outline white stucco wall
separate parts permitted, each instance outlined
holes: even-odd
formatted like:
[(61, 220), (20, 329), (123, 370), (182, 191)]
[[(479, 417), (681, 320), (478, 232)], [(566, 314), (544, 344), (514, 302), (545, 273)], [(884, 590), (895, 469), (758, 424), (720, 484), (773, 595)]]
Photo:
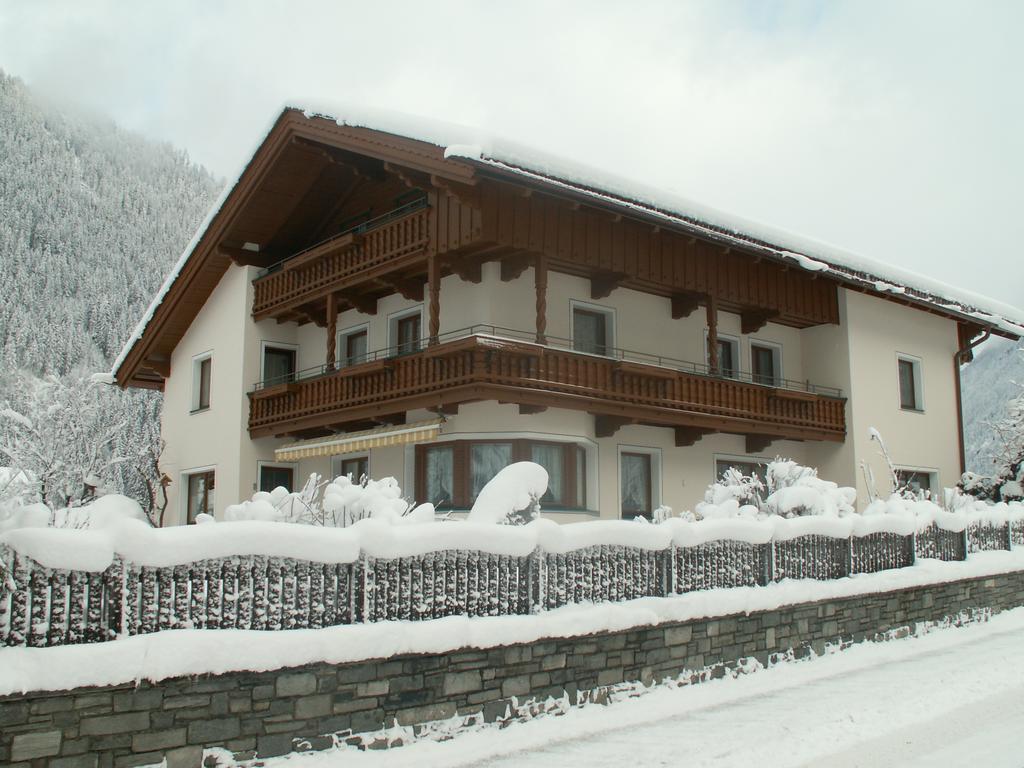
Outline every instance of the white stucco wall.
[[(958, 347), (955, 321), (869, 295), (843, 290), (849, 346), (850, 396), (848, 443), (852, 441), (856, 465), (865, 462), (873, 469), (879, 494), (890, 493), (886, 467), (875, 444), (869, 438), (869, 428), (874, 427), (881, 433), (896, 466), (930, 471), (937, 475), (938, 487), (952, 487), (959, 479), (960, 467), (953, 357)], [(923, 399), (923, 412), (901, 410), (899, 400), (897, 358), (900, 353), (920, 359)], [(869, 497), (863, 473), (857, 471), (858, 498), (863, 502)]]
[[(722, 312), (719, 330), (740, 340), (740, 367), (749, 371), (751, 339), (781, 345), (782, 377), (841, 388), (847, 397), (848, 440), (842, 443), (776, 441), (759, 459), (781, 455), (818, 467), (822, 476), (843, 484), (856, 484), (862, 505), (869, 495), (858, 465), (864, 460), (873, 467), (880, 491), (887, 492), (885, 468), (868, 436), (868, 426), (880, 429), (898, 465), (937, 473), (939, 485), (952, 485), (960, 474), (952, 359), (956, 344), (955, 322), (883, 299), (841, 289), (839, 325), (797, 330), (770, 323), (750, 337), (741, 337), (739, 316)], [(296, 345), (299, 369), (322, 365), (326, 355), (326, 330), (313, 324), (252, 322), (251, 311), (253, 268), (231, 267), (176, 349), (164, 393), (163, 432), (167, 445), (162, 464), (170, 478), (168, 522), (184, 522), (183, 473), (213, 467), (217, 473), (216, 513), (256, 490), (259, 462), (274, 462), (274, 450), (287, 440), (247, 437), (248, 391), (261, 378), (262, 342)], [(746, 458), (743, 437), (711, 434), (689, 448), (676, 448), (672, 429), (627, 426), (610, 438), (594, 439), (592, 416), (553, 408), (539, 415), (520, 416), (516, 407), (483, 402), (465, 406), (444, 425), (444, 436), (469, 436), (512, 432), (575, 437), (593, 446), (594, 464), (590, 469), (594, 507), (605, 517), (618, 516), (618, 453), (624, 446), (654, 450), (661, 460), (656, 500), (678, 509), (692, 509), (714, 477), (715, 457)], [(548, 335), (571, 338), (571, 302), (592, 303), (615, 312), (615, 346), (697, 363), (705, 359), (705, 312), (700, 308), (688, 318), (672, 321), (669, 300), (619, 288), (600, 301), (591, 302), (589, 280), (553, 273), (549, 276)], [(531, 331), (535, 313), (532, 270), (510, 283), (501, 282), (499, 264), (486, 264), (481, 284), (464, 283), (454, 276), (444, 277), (441, 290), (441, 333), (483, 323)], [(388, 347), (391, 316), (422, 304), (426, 334), (427, 302), (412, 302), (396, 294), (382, 299), (372, 317), (350, 309), (339, 316), (338, 330), (368, 325), (370, 351)], [(924, 413), (909, 413), (899, 409), (896, 361), (898, 352), (921, 359)], [(412, 448), (375, 450), (369, 459), (372, 477), (396, 476), (412, 495)], [(193, 357), (213, 353), (211, 408), (191, 415)], [(312, 472), (331, 475), (329, 459), (301, 461), (297, 466), (298, 483)], [(432, 417), (432, 413), (409, 413), (409, 421)], [(565, 521), (588, 518), (577, 513), (557, 516)]]

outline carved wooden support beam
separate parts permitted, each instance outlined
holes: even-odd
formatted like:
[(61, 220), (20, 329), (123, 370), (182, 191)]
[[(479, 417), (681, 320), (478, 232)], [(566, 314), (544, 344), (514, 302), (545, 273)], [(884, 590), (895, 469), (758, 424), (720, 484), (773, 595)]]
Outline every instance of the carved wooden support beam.
[(506, 282), (514, 280), (521, 276), (532, 263), (532, 259), (527, 254), (519, 254), (508, 258), (501, 260), (501, 281)]
[(620, 286), (628, 276), (622, 273), (607, 272), (596, 274), (591, 278), (591, 299), (594, 300), (605, 298), (616, 288)]
[(620, 417), (604, 415), (594, 415), (595, 432), (595, 436), (599, 438), (611, 437), (623, 426), (632, 423), (632, 420), (624, 417)]
[(377, 298), (365, 295), (350, 293), (342, 293), (339, 297), (359, 312), (363, 314), (373, 315), (377, 315)]
[(678, 293), (671, 296), (671, 315), (673, 319), (680, 319), (688, 317), (697, 309), (705, 299), (703, 295), (695, 293)]
[(422, 279), (389, 277), (380, 279), (382, 283), (401, 294), (406, 299), (412, 301), (423, 301), (424, 297), (424, 282)]
[(451, 271), (464, 281), (477, 284), (482, 281), (482, 265), (481, 260), (471, 257), (453, 258), (448, 259), (448, 263)]
[(741, 333), (746, 334), (755, 333), (766, 325), (768, 321), (778, 316), (778, 312), (773, 310), (749, 310), (741, 313)]
[(518, 411), (520, 415), (533, 415), (541, 413), (547, 410), (546, 406), (519, 404), (518, 407)]
[(232, 262), (241, 266), (265, 266), (274, 259), (269, 253), (234, 247), (221, 245), (216, 249), (221, 256), (231, 259)]
[(318, 314), (304, 309), (298, 308), (293, 311), (296, 316), (296, 321), (299, 325), (303, 325), (307, 323), (312, 323), (320, 327), (326, 327), (326, 318), (322, 317)]
[(675, 437), (675, 445), (678, 447), (688, 447), (693, 445), (706, 435), (713, 434), (716, 430), (694, 427), (677, 427), (674, 429)]
[(431, 180), (430, 176), (389, 162), (384, 162), (384, 170), (398, 177), (408, 188), (414, 188), (425, 189), (430, 186)]
[(170, 364), (170, 359), (164, 356), (155, 355), (145, 359), (142, 366), (165, 378), (169, 377), (171, 369)]
[(781, 439), (775, 436), (756, 434), (757, 435), (747, 434), (745, 440), (746, 453), (751, 454), (756, 454), (761, 453), (767, 449), (773, 441)]

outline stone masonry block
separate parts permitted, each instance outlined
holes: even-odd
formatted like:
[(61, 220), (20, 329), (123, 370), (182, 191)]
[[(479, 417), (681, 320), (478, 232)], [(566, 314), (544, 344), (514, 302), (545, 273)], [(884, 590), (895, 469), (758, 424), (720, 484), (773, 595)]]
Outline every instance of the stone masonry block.
[(482, 686), (482, 679), (479, 670), (470, 670), (470, 671), (447, 673), (444, 678), (443, 689), (443, 694), (447, 696), (479, 690)]
[(98, 756), (95, 754), (82, 754), (78, 755), (58, 758), (49, 761), (49, 768), (97, 768), (98, 764)]
[(57, 730), (32, 732), (16, 734), (12, 740), (11, 753), (11, 759), (15, 762), (57, 755), (60, 751), (62, 736), (62, 732)]
[(277, 678), (276, 685), (276, 695), (280, 697), (285, 697), (302, 696), (315, 693), (317, 684), (315, 675), (311, 673), (299, 673), (293, 674), (283, 675)]
[(304, 720), (324, 716), (330, 714), (332, 710), (333, 698), (331, 694), (319, 694), (321, 695), (303, 697), (296, 702), (295, 707), (295, 715), (296, 719)]
[(530, 679), (529, 675), (522, 675), (520, 676), (510, 677), (502, 682), (501, 692), (502, 698), (508, 698), (512, 696), (520, 696), (528, 694), (530, 690)]
[(186, 745), (186, 728), (178, 728), (169, 730), (134, 734), (132, 741), (132, 752), (147, 752), (169, 748), (182, 746)]
[(188, 743), (193, 744), (217, 744), (230, 739), (237, 738), (241, 732), (240, 722), (238, 717), (232, 718), (220, 718), (193, 722), (188, 727)]
[(148, 730), (150, 726), (150, 717), (148, 712), (132, 712), (115, 715), (86, 718), (81, 721), (80, 731), (81, 735), (101, 735), (131, 733)]
[(665, 630), (665, 643), (670, 646), (675, 645), (688, 644), (692, 638), (692, 626), (687, 625), (678, 627), (671, 627)]

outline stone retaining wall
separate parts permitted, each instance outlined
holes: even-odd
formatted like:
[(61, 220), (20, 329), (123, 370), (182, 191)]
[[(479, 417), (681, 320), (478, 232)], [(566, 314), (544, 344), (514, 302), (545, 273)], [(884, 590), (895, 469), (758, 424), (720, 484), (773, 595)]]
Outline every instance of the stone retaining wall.
[(264, 673), (238, 673), (54, 693), (0, 697), (0, 764), (21, 768), (124, 767), (151, 764), (167, 757), (170, 768), (198, 766), (203, 747), (222, 746), (243, 757), (280, 755), (296, 749), (320, 749), (334, 744), (334, 736), (377, 730), (386, 722), (411, 725), (461, 714), (482, 713), (487, 721), (502, 716), (511, 698), (572, 696), (626, 681), (652, 682), (687, 671), (751, 656), (764, 660), (771, 654), (792, 649), (798, 653), (840, 640), (857, 641), (918, 622), (939, 620), (973, 609), (1003, 610), (1024, 604), (1024, 571), (998, 576), (792, 606), (770, 611), (502, 647), (399, 657), (340, 665), (319, 664)]

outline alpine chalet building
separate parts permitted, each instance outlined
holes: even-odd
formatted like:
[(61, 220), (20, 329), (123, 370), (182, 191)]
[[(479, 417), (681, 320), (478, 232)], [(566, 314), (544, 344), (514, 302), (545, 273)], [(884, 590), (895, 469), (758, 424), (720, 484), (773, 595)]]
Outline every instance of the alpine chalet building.
[(475, 145), (453, 127), (405, 124), (390, 118), (347, 122), (291, 108), (285, 109), (178, 263), (114, 367), (118, 384), (164, 390), (162, 470), (172, 479), (167, 521), (184, 523), (280, 485), (295, 489), (310, 475), (396, 476), (409, 497), (455, 511), (468, 509), (482, 486), (505, 464), (525, 459), (544, 465), (551, 479), (544, 512), (560, 522), (649, 514), (660, 505), (691, 510), (709, 484), (730, 464), (748, 470), (778, 454), (818, 468), (822, 477), (856, 487), (861, 505), (868, 494), (860, 463), (871, 466), (884, 494), (891, 490), (869, 428), (881, 431), (893, 459), (914, 484), (934, 490), (957, 483), (963, 467), (958, 370), (976, 344), (991, 333), (1014, 337), (1024, 334), (1014, 310), (857, 258), (695, 212), (685, 202), (615, 180), (603, 181), (527, 150)]

